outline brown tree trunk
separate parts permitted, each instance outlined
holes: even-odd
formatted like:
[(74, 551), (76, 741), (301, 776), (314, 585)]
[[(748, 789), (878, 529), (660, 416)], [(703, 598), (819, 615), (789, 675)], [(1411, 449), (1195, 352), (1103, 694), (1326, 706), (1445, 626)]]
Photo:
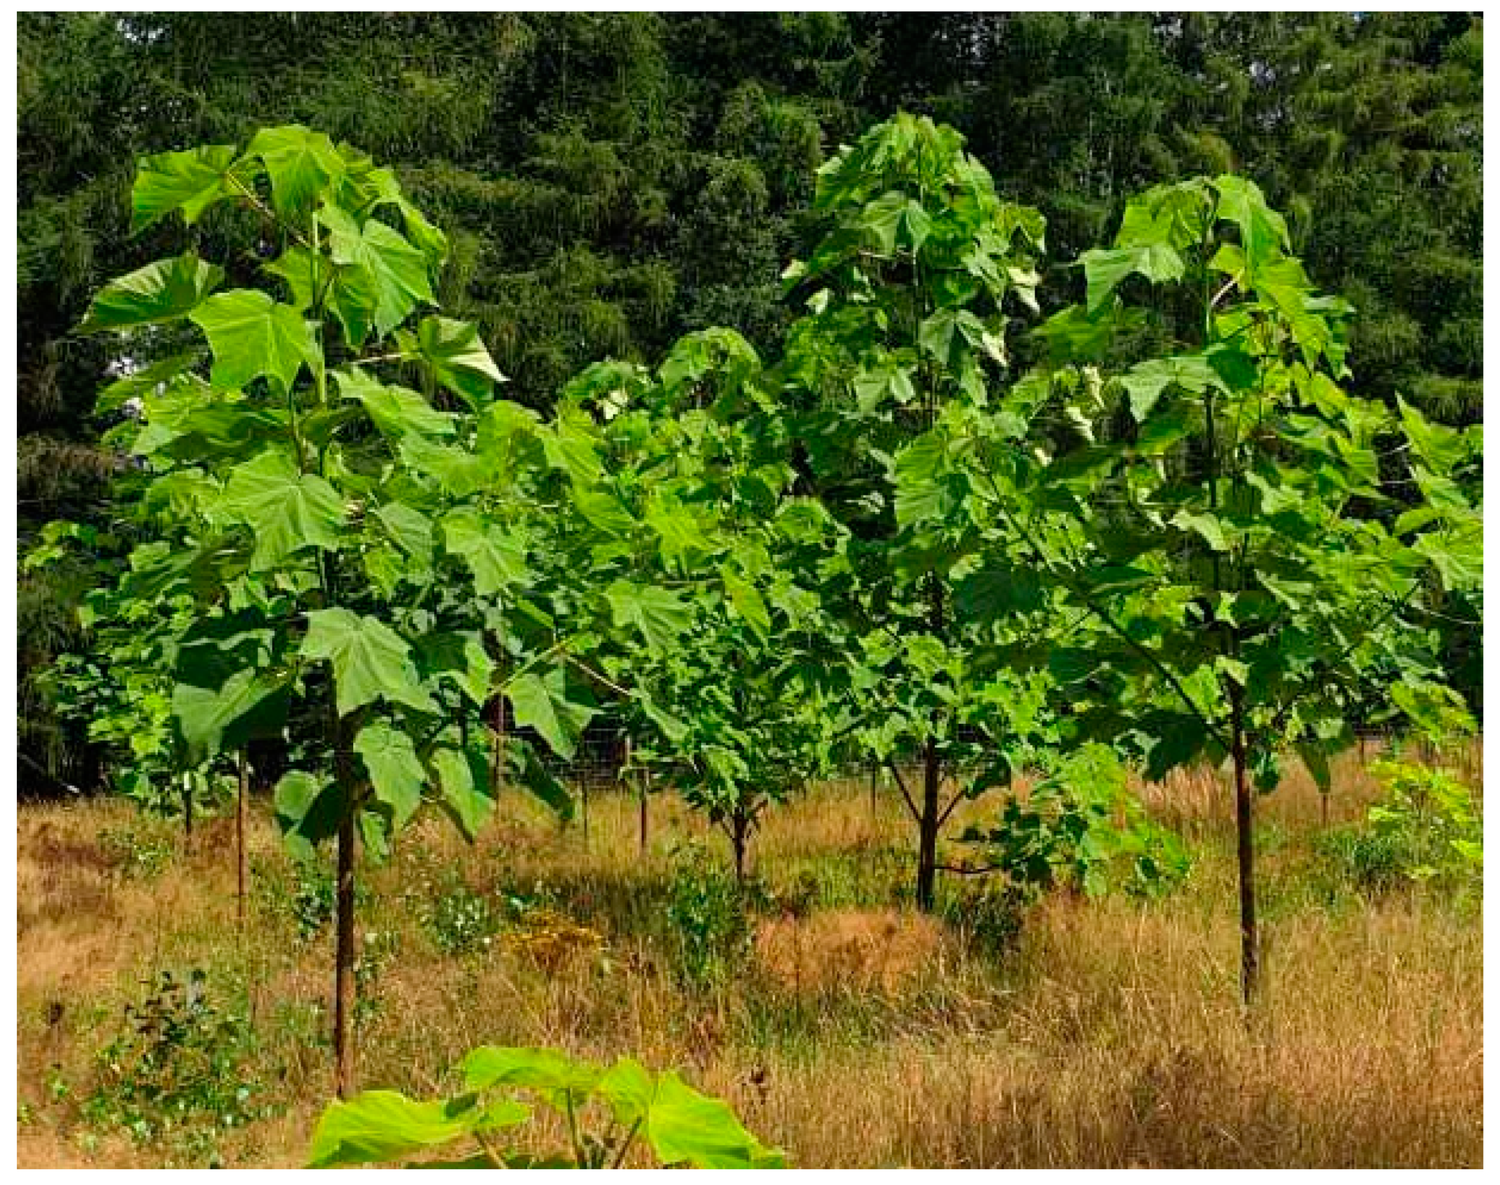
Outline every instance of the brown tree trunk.
[(924, 779), (919, 826), (919, 843), (916, 898), (918, 909), (924, 912), (932, 912), (935, 902), (936, 860), (941, 776), (941, 762), (935, 738), (928, 738), (924, 754)]
[(1241, 938), (1241, 983), (1244, 1002), (1248, 1005), (1253, 1002), (1258, 990), (1259, 970), (1259, 949), (1255, 907), (1252, 790), (1248, 780), (1243, 720), (1242, 693), (1238, 686), (1231, 685), (1230, 695), (1231, 699), (1232, 754), (1234, 767)]
[(738, 884), (743, 884), (745, 877), (745, 861), (749, 827), (747, 818), (740, 812), (736, 811), (732, 817), (730, 835), (733, 852), (736, 880)]
[(248, 789), (249, 769), (245, 751), (241, 750), (238, 756), (238, 787), (235, 830), (236, 847), (237, 897), (237, 923), (242, 935), (245, 931), (247, 914), (248, 857), (246, 840), (248, 809)]
[(336, 942), (334, 993), (334, 1024), (335, 1088), (339, 1098), (347, 1098), (355, 1091), (355, 1053), (352, 1024), (356, 1000), (355, 965), (356, 930), (355, 889), (357, 846), (358, 789), (352, 758), (350, 730), (341, 719), (336, 728), (336, 775), (347, 790), (350, 799), (337, 835), (336, 902), (335, 920)]
[[(924, 751), (924, 781), (919, 824), (919, 842), (916, 901), (919, 911), (930, 912), (934, 909), (938, 834), (940, 823), (940, 794), (942, 767), (937, 738), (938, 711), (934, 708), (932, 726)], [(930, 588), (929, 628), (934, 637), (942, 637), (944, 629), (944, 587), (941, 580), (934, 576)]]
[(193, 834), (193, 799), (192, 774), (183, 774), (184, 843), (184, 851), (191, 851)]
[(497, 800), (501, 791), (504, 733), (504, 705), (502, 696), (496, 695), (491, 702), (491, 725), (493, 733), (491, 760), (491, 792)]

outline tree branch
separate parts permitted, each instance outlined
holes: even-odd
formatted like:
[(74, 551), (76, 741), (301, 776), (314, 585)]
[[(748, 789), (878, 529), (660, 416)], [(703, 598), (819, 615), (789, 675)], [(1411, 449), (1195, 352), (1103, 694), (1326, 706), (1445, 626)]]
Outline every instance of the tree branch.
[(907, 788), (906, 784), (893, 760), (888, 760), (887, 765), (893, 775), (899, 790), (908, 808), (913, 820), (920, 822), (921, 816), (917, 807)]

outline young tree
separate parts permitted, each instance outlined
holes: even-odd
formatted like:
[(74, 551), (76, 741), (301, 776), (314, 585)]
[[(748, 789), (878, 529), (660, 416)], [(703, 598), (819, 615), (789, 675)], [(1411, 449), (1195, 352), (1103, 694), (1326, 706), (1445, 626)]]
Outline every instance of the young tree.
[[(1397, 411), (1348, 393), (1345, 337), (1352, 306), (1316, 292), (1291, 250), (1287, 226), (1253, 183), (1227, 175), (1154, 188), (1129, 202), (1112, 247), (1083, 254), (1087, 300), (1056, 315), (1040, 330), (1054, 361), (1018, 384), (1000, 415), (1056, 405), (1059, 392), (1086, 392), (1109, 415), (1112, 431), (1097, 434), (1084, 416), (1036, 452), (974, 448), (968, 452), (1022, 561), (1056, 587), (1066, 609), (1092, 624), (1046, 658), (1073, 710), (1074, 736), (1135, 744), (1152, 779), (1196, 758), (1231, 762), (1238, 843), (1243, 994), (1254, 997), (1259, 971), (1253, 848), (1253, 783), (1265, 792), (1277, 785), (1281, 752), (1294, 746), (1320, 785), (1328, 785), (1328, 754), (1349, 742), (1348, 713), (1364, 703), (1371, 671), (1396, 674), (1386, 693), (1409, 717), (1438, 727), (1463, 713), (1462, 701), (1445, 686), (1432, 631), (1423, 628), (1414, 607), (1430, 584), (1455, 593), (1479, 587), (1482, 524), (1459, 479), (1479, 461), (1479, 434), (1433, 425), (1403, 401)], [(1195, 327), (1177, 351), (1103, 374), (1091, 364), (1152, 334), (1151, 319)], [(1388, 523), (1368, 511), (1391, 504), (1392, 472), (1381, 460), (1401, 457), (1419, 501)]]
[[(476, 712), (490, 697), (496, 670), (475, 629), (477, 613), (491, 630), (528, 607), (522, 598), (487, 604), (490, 593), (528, 581), (527, 537), (500, 518), (484, 478), (508, 449), (528, 465), (514, 438), (529, 438), (536, 455), (559, 436), (513, 405), (490, 402), (499, 374), (471, 326), (418, 311), (434, 303), (433, 279), (446, 253), (446, 237), (408, 202), (390, 171), (318, 133), (296, 126), (262, 129), (244, 152), (217, 145), (146, 158), (133, 185), (133, 221), (138, 230), (179, 212), (189, 227), (219, 202), (244, 207), (263, 222), (270, 258), (257, 262), (263, 286), (218, 290), (226, 271), (189, 251), (115, 280), (96, 295), (83, 329), (124, 334), (121, 350), (164, 327), (183, 336), (184, 351), (135, 378), (143, 422), (132, 446), (151, 474), (146, 500), (160, 511), (156, 538), (134, 550), (122, 594), (145, 606), (186, 605), (190, 619), (173, 646), (171, 709), (182, 750), (190, 761), (238, 752), (251, 737), (293, 733), (302, 758), (276, 785), (277, 818), (294, 850), (334, 839), (338, 851), (334, 1035), (337, 1090), (352, 1090), (356, 863), (360, 845), (383, 851), (434, 787), (436, 799), (470, 835), (494, 804)], [(572, 700), (560, 648), (535, 651), (502, 686), (520, 720), (555, 747), (568, 748), (590, 711)], [(509, 749), (531, 784), (551, 790), (529, 745), (517, 738)], [(384, 379), (414, 372), (426, 394)]]
[(1008, 366), (1008, 310), (1017, 303), (1035, 309), (1033, 256), (1042, 248), (1043, 222), (1037, 212), (1000, 201), (985, 167), (963, 151), (963, 138), (951, 128), (903, 114), (871, 130), (821, 168), (813, 207), (825, 233), (806, 261), (792, 263), (785, 276), (810, 310), (789, 329), (785, 355), (778, 368), (806, 483), (849, 536), (847, 565), (822, 582), (825, 604), (849, 639), (851, 652), (840, 732), (863, 743), (884, 764), (917, 754), (923, 770), (920, 791), (905, 794), (919, 831), (915, 898), (922, 910), (933, 908), (939, 831), (959, 801), (1006, 777), (1033, 715), (1026, 689), (1002, 669), (974, 663), (967, 654), (975, 630), (994, 628), (990, 618), (978, 616), (966, 541), (975, 534), (977, 500), (941, 475), (952, 442), (991, 399), (991, 386)]

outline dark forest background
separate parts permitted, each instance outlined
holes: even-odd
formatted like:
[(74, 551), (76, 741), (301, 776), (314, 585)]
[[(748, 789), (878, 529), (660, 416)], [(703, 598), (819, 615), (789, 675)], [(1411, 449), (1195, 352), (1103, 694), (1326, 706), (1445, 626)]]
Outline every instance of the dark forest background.
[[(545, 408), (565, 378), (607, 355), (651, 363), (684, 330), (730, 324), (770, 353), (792, 310), (780, 302), (778, 272), (800, 247), (815, 168), (827, 153), (900, 107), (957, 125), (1005, 194), (1047, 214), (1051, 301), (1064, 304), (1079, 284), (1067, 262), (1107, 237), (1127, 195), (1156, 181), (1235, 168), (1255, 179), (1287, 217), (1314, 282), (1355, 302), (1354, 386), (1366, 395), (1407, 398), (1447, 423), (1475, 423), (1482, 415), (1482, 19), (1465, 14), (733, 14), (21, 14), (18, 18), (18, 283), (17, 466), (20, 548), (57, 516), (108, 524), (118, 464), (100, 445), (93, 401), (109, 360), (107, 343), (72, 333), (99, 283), (187, 245), (180, 222), (128, 238), (129, 190), (137, 156), (210, 142), (243, 144), (259, 125), (301, 121), (395, 165), (418, 204), (449, 232), (454, 248), (441, 299), (455, 314), (477, 321), (517, 400)], [(17, 577), (22, 777), (90, 781), (90, 746), (52, 715), (36, 675), (73, 638), (72, 610), (91, 575), (82, 568)], [(216, 254), (256, 252), (263, 227), (229, 213), (201, 228)], [(1465, 626), (1453, 640), (1454, 662), (1478, 672), (1479, 629)]]

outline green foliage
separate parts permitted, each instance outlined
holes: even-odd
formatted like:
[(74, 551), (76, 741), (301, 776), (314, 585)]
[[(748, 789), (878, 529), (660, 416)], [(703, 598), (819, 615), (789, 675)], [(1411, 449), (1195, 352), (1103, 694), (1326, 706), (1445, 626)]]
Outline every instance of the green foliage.
[(1452, 771), (1397, 761), (1381, 761), (1372, 766), (1372, 772), (1385, 786), (1385, 796), (1368, 810), (1367, 823), (1370, 836), (1398, 853), (1397, 862), (1401, 875), (1413, 881), (1477, 889), (1483, 880), (1483, 819), (1469, 789)]
[[(607, 1069), (551, 1049), (483, 1047), (471, 1051), (462, 1062), (464, 1093), (452, 1098), (419, 1103), (393, 1091), (370, 1091), (330, 1106), (320, 1120), (309, 1151), (310, 1168), (388, 1162), (458, 1146), (471, 1154), (440, 1164), (421, 1160), (421, 1167), (514, 1168), (603, 1168), (620, 1166), (635, 1146), (647, 1149), (657, 1165), (705, 1168), (770, 1168), (784, 1165), (784, 1154), (765, 1147), (745, 1130), (726, 1103), (690, 1088), (673, 1070), (655, 1074), (627, 1057)], [(539, 1105), (566, 1119), (567, 1147), (554, 1151), (525, 1151), (525, 1128)]]
[(125, 1005), (125, 1029), (98, 1053), (98, 1083), (84, 1104), (84, 1114), (94, 1123), (122, 1127), (141, 1143), (171, 1142), (212, 1153), (214, 1131), (251, 1122), (269, 1113), (261, 1088), (246, 1074), (254, 1040), (245, 1017), (225, 1012), (211, 1002), (204, 972), (195, 969), (184, 984), (167, 971), (144, 985), (148, 990), (140, 1001)]
[(744, 884), (696, 843), (684, 843), (674, 849), (665, 912), (670, 941), (675, 944), (678, 963), (688, 983), (707, 987), (719, 982), (741, 965), (749, 952), (754, 931), (750, 909), (754, 886)]
[(1027, 898), (1065, 887), (1094, 899), (1116, 890), (1141, 897), (1158, 897), (1179, 885), (1191, 869), (1191, 858), (1179, 836), (1148, 818), (1141, 804), (1128, 789), (1126, 770), (1115, 754), (1104, 745), (1088, 744), (1064, 758), (1050, 775), (1030, 788), (1024, 801), (1012, 796), (1004, 803), (996, 826), (966, 829), (962, 839), (980, 849), (989, 869), (1002, 875), (1008, 884)]
[(501, 930), (505, 920), (501, 912), (486, 894), (474, 890), (455, 875), (431, 884), (420, 902), (418, 915), (421, 925), (438, 949), (448, 955), (472, 954), (488, 948), (492, 940)]

